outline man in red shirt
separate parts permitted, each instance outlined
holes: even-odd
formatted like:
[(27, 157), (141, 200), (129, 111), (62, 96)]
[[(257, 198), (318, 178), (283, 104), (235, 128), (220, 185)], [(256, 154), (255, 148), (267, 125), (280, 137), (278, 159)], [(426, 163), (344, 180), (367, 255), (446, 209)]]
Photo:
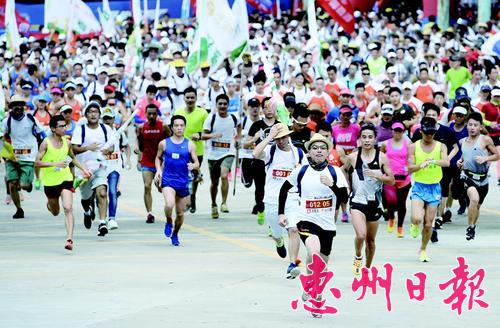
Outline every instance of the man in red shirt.
[(146, 209), (148, 213), (146, 223), (154, 223), (155, 218), (152, 212), (152, 196), (151, 192), (152, 184), (156, 172), (155, 163), (155, 159), (158, 149), (158, 143), (171, 135), (168, 125), (163, 125), (162, 121), (157, 119), (158, 118), (159, 108), (157, 105), (152, 103), (147, 105), (145, 109), (147, 121), (141, 126), (138, 127), (137, 132), (138, 143), (140, 154), (139, 153), (140, 163), (140, 171), (141, 169), (144, 185), (144, 201)]
[[(497, 152), (500, 152), (500, 88), (493, 88), (491, 92), (491, 101), (487, 103), (482, 107), (481, 112), (484, 113), (485, 124), (487, 127), (489, 134), (492, 139), (497, 150)], [(496, 166), (498, 185), (500, 185), (500, 161), (496, 161)]]

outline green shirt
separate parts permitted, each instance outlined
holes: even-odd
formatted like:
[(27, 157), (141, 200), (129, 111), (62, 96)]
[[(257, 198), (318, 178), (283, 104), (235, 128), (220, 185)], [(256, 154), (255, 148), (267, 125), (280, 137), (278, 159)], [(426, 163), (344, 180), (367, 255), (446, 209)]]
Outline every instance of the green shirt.
[(200, 107), (195, 107), (195, 109), (190, 113), (187, 112), (185, 106), (184, 108), (180, 108), (175, 111), (174, 115), (179, 115), (184, 116), (187, 122), (184, 136), (189, 139), (193, 142), (196, 148), (196, 152), (197, 156), (202, 156), (204, 153), (204, 142), (201, 140), (195, 141), (190, 138), (194, 133), (203, 133), (203, 127), (205, 119), (208, 117), (208, 112), (204, 109)]
[(471, 79), (472, 75), (468, 69), (462, 66), (457, 69), (450, 68), (446, 73), (446, 80), (450, 85), (448, 93), (448, 99), (455, 99), (455, 93), (456, 89), (460, 87), (464, 84)]
[(383, 72), (387, 63), (387, 60), (383, 57), (379, 57), (375, 59), (371, 56), (366, 62), (368, 66), (371, 75), (373, 76), (377, 76)]

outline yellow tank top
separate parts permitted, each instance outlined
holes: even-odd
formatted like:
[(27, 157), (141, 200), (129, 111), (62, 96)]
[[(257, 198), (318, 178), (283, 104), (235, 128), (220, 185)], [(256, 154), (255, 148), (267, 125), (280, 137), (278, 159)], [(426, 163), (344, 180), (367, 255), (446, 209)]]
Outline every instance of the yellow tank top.
[[(55, 186), (60, 184), (65, 181), (73, 181), (73, 176), (69, 167), (70, 166), (63, 168), (53, 167), (49, 167), (41, 168), (42, 174), (41, 179), (44, 186)], [(65, 161), (68, 155), (69, 148), (67, 139), (63, 137), (62, 140), (63, 143), (61, 148), (55, 148), (52, 144), (49, 138), (45, 139), (47, 143), (47, 149), (44, 155), (41, 160), (43, 162), (58, 162)]]
[[(425, 168), (419, 170), (414, 173), (414, 181), (425, 184), (434, 184), (439, 183), (442, 178), (442, 169), (440, 166), (431, 164)], [(428, 153), (423, 150), (421, 146), (421, 140), (418, 140), (415, 144), (415, 164), (418, 165), (423, 162), (427, 159), (440, 160), (441, 158), (441, 143), (435, 140), (435, 145), (432, 151)]]

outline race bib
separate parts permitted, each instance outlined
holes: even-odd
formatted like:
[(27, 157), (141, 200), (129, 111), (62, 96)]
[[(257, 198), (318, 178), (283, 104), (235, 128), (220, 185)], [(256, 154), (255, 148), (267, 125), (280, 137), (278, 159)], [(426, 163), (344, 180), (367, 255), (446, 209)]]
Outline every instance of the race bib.
[(181, 156), (177, 153), (172, 153), (172, 159), (179, 159), (180, 157)]
[(225, 142), (213, 141), (212, 143), (212, 147), (217, 148), (230, 148), (230, 144), (229, 142)]
[(272, 177), (276, 179), (279, 179), (286, 178), (290, 175), (291, 171), (290, 170), (280, 169), (273, 169), (272, 172)]
[(31, 149), (14, 149), (14, 153), (17, 155), (27, 155), (31, 154)]
[(305, 202), (305, 207), (308, 214), (332, 211), (333, 203), (333, 199), (331, 198), (321, 198), (319, 199), (307, 199)]
[(112, 154), (105, 155), (105, 158), (108, 160), (117, 160), (118, 158), (118, 153), (110, 153)]

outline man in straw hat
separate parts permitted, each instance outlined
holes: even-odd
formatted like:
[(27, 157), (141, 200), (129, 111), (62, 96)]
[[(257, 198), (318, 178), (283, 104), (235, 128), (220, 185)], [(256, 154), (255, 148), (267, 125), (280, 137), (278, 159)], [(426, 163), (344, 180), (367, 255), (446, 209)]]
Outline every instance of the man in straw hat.
[[(265, 194), (264, 199), (266, 211), (265, 218), (270, 228), (272, 234), (271, 236), (276, 243), (276, 249), (279, 256), (285, 258), (287, 254), (283, 237), (285, 229), (279, 224), (278, 215), (278, 200), (279, 190), (285, 181), (295, 167), (307, 164), (303, 150), (292, 145), (289, 136), (292, 132), (284, 123), (278, 123), (272, 127), (268, 135), (255, 148), (253, 152), (253, 156), (264, 161), (266, 170)], [(295, 225), (294, 214), (297, 213), (299, 200), (296, 192), (291, 192), (289, 196), (287, 204), (287, 213), (289, 221), (286, 227), (289, 233), (289, 254), (290, 264), (287, 270), (287, 278), (296, 278), (300, 273), (296, 263), (298, 255), (300, 243), (297, 229)], [(274, 145), (270, 144), (274, 139)]]
[(333, 145), (331, 141), (319, 134), (314, 134), (310, 141), (305, 144), (306, 149), (309, 153), (309, 164), (303, 165), (294, 169), (283, 184), (279, 192), (278, 212), (280, 225), (285, 226), (289, 225), (289, 219), (285, 213), (285, 207), (289, 191), (296, 186), (300, 200), (300, 207), (297, 214), (296, 225), (300, 237), (307, 249), (308, 254), (306, 267), (311, 262), (314, 255), (320, 256), (327, 263), (331, 251), (333, 240), (336, 234), (336, 227), (334, 217), (335, 209), (339, 207), (340, 202), (346, 202), (348, 195), (348, 184), (340, 168), (328, 165), (327, 157)]

